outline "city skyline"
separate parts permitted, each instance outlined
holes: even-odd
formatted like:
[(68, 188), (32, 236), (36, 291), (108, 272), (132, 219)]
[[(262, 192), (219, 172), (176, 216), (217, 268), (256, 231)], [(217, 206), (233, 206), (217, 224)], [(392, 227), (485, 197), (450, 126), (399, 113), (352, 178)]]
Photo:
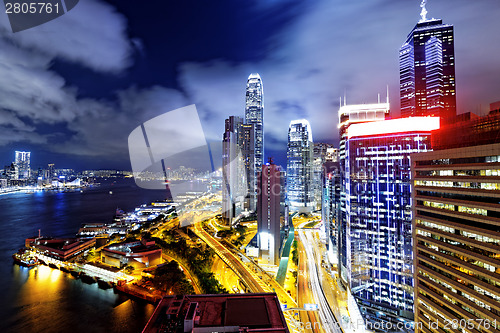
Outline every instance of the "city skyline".
[[(242, 6), (222, 2), (214, 7), (158, 4), (155, 16), (147, 22), (142, 18), (151, 12), (128, 1), (88, 2), (79, 5), (66, 15), (45, 25), (15, 34), (7, 33), (5, 13), (0, 20), (3, 27), (1, 38), (5, 66), (2, 70), (0, 117), (3, 134), (0, 138), (1, 156), (15, 150), (33, 151), (32, 165), (45, 165), (52, 162), (76, 169), (91, 168), (130, 169), (125, 138), (135, 126), (159, 114), (193, 103), (197, 105), (207, 137), (218, 138), (222, 130), (222, 120), (232, 114), (242, 114), (245, 101), (244, 85), (249, 73), (258, 72), (266, 83), (265, 156), (275, 156), (276, 164), (285, 165), (286, 125), (292, 119), (305, 118), (309, 120), (318, 141), (334, 143), (338, 138), (331, 128), (335, 123), (339, 96), (347, 95), (348, 104), (371, 102), (389, 86), (392, 111), (399, 112), (398, 51), (408, 32), (419, 21), (419, 0), (412, 3), (367, 1), (362, 4), (341, 4), (333, 6), (325, 1), (309, 4), (284, 0), (271, 3), (263, 2)], [(427, 4), (428, 18), (438, 18), (455, 26), (455, 44), (458, 113), (487, 111), (488, 105), (500, 99), (496, 91), (499, 84), (495, 55), (498, 47), (494, 18), (500, 10), (494, 1), (469, 2), (457, 1), (451, 10), (443, 0), (434, 0)], [(82, 47), (60, 37), (58, 31), (68, 31), (82, 42)], [(91, 15), (95, 24), (93, 30), (83, 24)], [(222, 19), (219, 25), (211, 24), (213, 19)], [(339, 29), (349, 22), (352, 29)], [(252, 22), (237, 19), (252, 16)], [(201, 37), (192, 42), (191, 37), (199, 33)], [(26, 87), (13, 93), (14, 86)], [(370, 54), (361, 51), (370, 48)], [(29, 103), (33, 99), (39, 103)]]
[[(334, 333), (415, 333), (440, 331), (485, 332), (498, 329), (500, 314), (500, 67), (495, 56), (500, 50), (500, 37), (495, 34), (500, 7), (491, 0), (468, 1), (414, 0), (412, 5), (392, 0), (369, 0), (359, 3), (293, 0), (260, 0), (239, 5), (227, 0), (211, 3), (138, 3), (121, 0), (64, 0), (64, 14), (50, 22), (12, 35), (0, 16), (0, 157), (7, 158), (0, 172), (1, 212), (7, 241), (0, 250), (3, 260), (12, 257), (13, 266), (3, 265), (2, 284), (7, 291), (0, 331), (47, 330), (86, 332), (90, 330), (121, 331), (163, 332), (268, 331)], [(5, 2), (11, 24), (23, 10), (33, 7)], [(95, 294), (81, 288), (96, 283)]]

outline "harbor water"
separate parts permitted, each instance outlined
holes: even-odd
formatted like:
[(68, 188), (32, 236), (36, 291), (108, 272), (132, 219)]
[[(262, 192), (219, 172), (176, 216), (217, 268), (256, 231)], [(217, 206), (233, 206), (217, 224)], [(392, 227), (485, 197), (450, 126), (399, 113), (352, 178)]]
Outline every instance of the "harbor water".
[[(118, 207), (127, 212), (142, 204), (165, 199), (167, 194), (163, 191), (145, 190), (137, 187), (131, 179), (115, 181), (107, 181), (96, 187), (72, 192), (55, 192), (13, 193), (0, 195), (0, 219), (2, 235), (0, 245), (0, 288), (2, 288), (2, 301), (0, 305), (0, 332), (140, 332), (154, 310), (154, 305), (119, 294), (112, 289), (105, 290), (98, 288), (97, 284), (86, 284), (67, 273), (44, 266), (29, 268), (14, 265), (11, 257), (19, 248), (23, 247), (25, 238), (37, 235), (40, 228), (42, 236), (63, 237), (74, 237), (83, 222), (111, 222)], [(185, 191), (203, 191), (207, 187), (202, 183), (187, 183)]]

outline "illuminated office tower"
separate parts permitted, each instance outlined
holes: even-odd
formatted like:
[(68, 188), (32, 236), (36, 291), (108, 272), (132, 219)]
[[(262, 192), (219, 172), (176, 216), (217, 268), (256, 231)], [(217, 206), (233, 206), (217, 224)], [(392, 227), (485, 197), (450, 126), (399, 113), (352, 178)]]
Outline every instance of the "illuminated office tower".
[(16, 151), (15, 154), (15, 163), (18, 169), (18, 178), (16, 179), (29, 179), (31, 175), (30, 162), (30, 152), (20, 151)]
[(252, 73), (248, 78), (247, 82), (246, 91), (245, 120), (245, 124), (253, 125), (255, 133), (254, 139), (255, 149), (254, 147), (255, 159), (254, 173), (255, 173), (262, 168), (264, 155), (264, 129), (263, 125), (264, 101), (263, 84), (260, 76), (256, 73)]
[(457, 323), (457, 330), (465, 328), (467, 332), (491, 332), (498, 331), (500, 319), (500, 295), (499, 291), (500, 271), (500, 122), (500, 104), (492, 104), (490, 115), (483, 117), (473, 117), (445, 127), (433, 134), (432, 142), (434, 151), (411, 156), (414, 185), (413, 190), (414, 273), (415, 283), (415, 333), (444, 331)]
[(51, 182), (55, 175), (55, 165), (53, 163), (49, 163), (51, 164), (48, 164), (48, 167), (46, 171), (45, 178), (48, 182), (49, 183)]
[(231, 225), (234, 218), (240, 214), (244, 207), (244, 198), (246, 193), (247, 185), (245, 174), (244, 160), (240, 144), (242, 133), (243, 120), (241, 117), (231, 116), (225, 120), (225, 132), (223, 133), (222, 148), (223, 189), (222, 204), (222, 216), (223, 220), (226, 225)]
[(299, 120), (295, 120), (290, 123), (288, 134), (287, 161), (287, 179), (286, 183), (287, 189), (287, 201), (291, 212), (310, 212), (315, 208), (312, 179), (313, 175), (313, 142), (311, 129), (308, 121), (304, 119)]
[(16, 164), (17, 163), (13, 163), (9, 166), (6, 166), (4, 170), (5, 176), (8, 179), (9, 183), (9, 187), (12, 182), (12, 180), (18, 180), (19, 178), (19, 170)]
[(426, 19), (425, 1), (422, 5), (421, 19), (410, 33), (399, 52), (400, 74), (400, 89), (401, 117), (416, 116), (438, 116), (446, 120), (456, 115), (456, 95), (455, 72), (454, 43), (453, 25), (443, 24), (441, 19)]
[(340, 254), (346, 266), (343, 278), (347, 278), (347, 285), (357, 302), (363, 316), (368, 323), (390, 323), (394, 325), (400, 322), (413, 322), (413, 266), (411, 215), (411, 185), (410, 154), (429, 150), (431, 146), (431, 131), (439, 128), (439, 117), (414, 117), (353, 124), (347, 127), (345, 145), (345, 162), (347, 172), (343, 175), (345, 184), (345, 231), (345, 252)]
[(281, 171), (280, 167), (275, 165), (271, 162), (262, 166), (262, 170), (258, 173), (257, 182), (258, 189), (257, 204), (257, 213), (258, 229), (259, 239), (258, 237), (260, 258), (269, 264), (275, 265), (279, 265), (280, 257), (279, 251), (281, 238), (280, 235), (280, 206), (282, 189), (281, 188)]
[(333, 144), (323, 143), (313, 143), (313, 164), (312, 187), (314, 200), (316, 204), (315, 210), (320, 210), (322, 201), (322, 178), (323, 166), (326, 161), (328, 149), (332, 149), (334, 146)]
[(256, 207), (256, 183), (255, 162), (255, 136), (254, 125), (250, 124), (242, 124), (241, 127), (239, 140), (239, 144), (241, 151), (245, 170), (246, 186), (246, 190), (244, 202), (244, 209), (248, 211), (255, 211)]
[(330, 262), (337, 265), (338, 263), (338, 234), (340, 203), (340, 169), (338, 157), (338, 149), (334, 148), (327, 148), (325, 156), (325, 160), (322, 165), (321, 180), (321, 213), (323, 224), (325, 228), (326, 244), (327, 251)]
[(340, 200), (338, 211), (338, 240), (339, 262), (338, 267), (339, 275), (343, 284), (347, 286), (349, 282), (348, 261), (348, 234), (350, 226), (350, 222), (347, 218), (346, 202), (347, 196), (346, 179), (345, 175), (350, 171), (347, 159), (346, 145), (347, 143), (347, 131), (349, 127), (354, 124), (377, 121), (383, 121), (389, 115), (390, 109), (389, 103), (368, 104), (354, 105), (345, 105), (345, 101), (343, 106), (339, 109), (339, 135), (340, 141), (338, 154), (340, 173), (340, 192), (338, 196)]

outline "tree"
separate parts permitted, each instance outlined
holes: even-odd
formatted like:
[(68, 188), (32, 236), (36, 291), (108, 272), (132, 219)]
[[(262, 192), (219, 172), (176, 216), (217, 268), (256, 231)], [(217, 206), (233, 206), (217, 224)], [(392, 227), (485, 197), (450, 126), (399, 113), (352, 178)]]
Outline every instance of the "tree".
[(292, 261), (296, 264), (294, 265), (298, 265), (298, 251), (297, 249), (298, 245), (297, 240), (294, 240), (292, 244)]
[(133, 242), (138, 240), (137, 235), (135, 234), (127, 234), (125, 241), (128, 242)]
[(155, 288), (159, 290), (165, 291), (170, 291), (175, 294), (193, 294), (194, 290), (190, 282), (186, 279), (185, 275), (181, 270), (177, 262), (173, 260), (161, 266), (160, 266), (155, 269), (153, 278), (151, 280)]
[(128, 275), (132, 274), (135, 269), (134, 266), (133, 266), (129, 264), (130, 265), (125, 266), (124, 270), (126, 274), (130, 274)]

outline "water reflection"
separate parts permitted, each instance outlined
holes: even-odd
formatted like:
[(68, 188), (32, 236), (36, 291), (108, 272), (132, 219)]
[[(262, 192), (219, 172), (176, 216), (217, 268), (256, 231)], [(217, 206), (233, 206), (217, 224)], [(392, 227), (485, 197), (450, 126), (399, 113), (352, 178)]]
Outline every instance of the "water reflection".
[(67, 273), (41, 265), (30, 269), (14, 265), (13, 270), (13, 277), (22, 284), (13, 307), (17, 310), (14, 316), (10, 317), (7, 331), (42, 332), (140, 332), (154, 310), (154, 306), (138, 301), (129, 299), (125, 296), (117, 293), (112, 289), (104, 290), (100, 289), (97, 284), (86, 284)]
[(126, 211), (132, 210), (140, 204), (162, 199), (166, 196), (160, 191), (148, 191), (139, 189), (133, 184), (133, 180), (125, 180), (112, 185), (113, 195), (109, 195), (110, 187), (104, 183), (98, 187), (85, 190), (85, 193), (75, 192), (56, 193), (52, 192), (22, 193), (14, 193), (0, 196), (0, 220), (4, 242), (0, 242), (0, 284), (1, 288), (0, 317), (0, 332), (131, 332), (140, 332), (154, 310), (153, 306), (136, 300), (129, 300), (126, 296), (115, 293), (112, 289), (106, 290), (99, 289), (97, 284), (90, 285), (83, 283), (69, 274), (44, 266), (29, 269), (12, 264), (12, 254), (24, 245), (25, 238), (37, 235), (40, 228), (42, 234), (57, 237), (72, 237), (83, 222), (111, 222), (117, 206)]

